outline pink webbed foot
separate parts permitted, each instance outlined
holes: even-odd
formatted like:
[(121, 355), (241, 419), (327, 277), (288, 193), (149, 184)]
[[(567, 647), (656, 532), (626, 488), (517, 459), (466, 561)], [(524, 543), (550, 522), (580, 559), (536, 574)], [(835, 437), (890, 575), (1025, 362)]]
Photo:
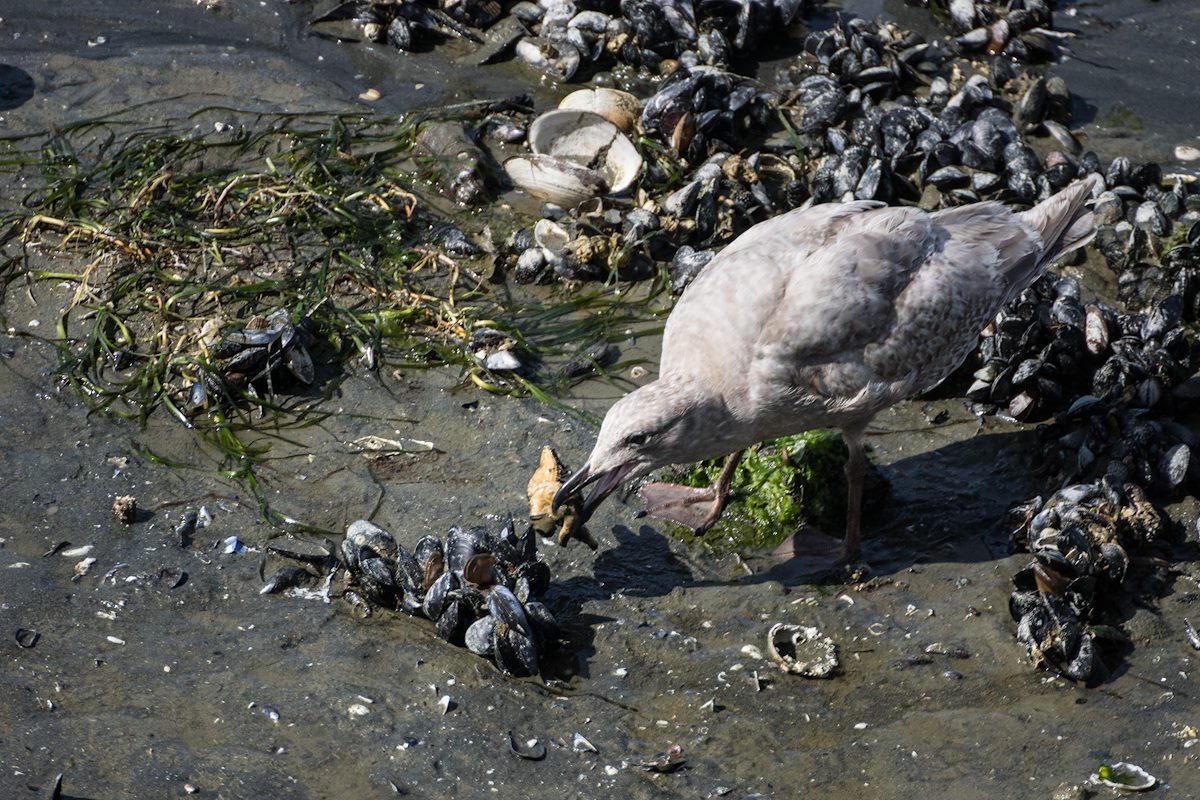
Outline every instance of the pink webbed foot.
[(771, 578), (786, 582), (806, 576), (819, 574), (846, 565), (858, 557), (857, 547), (852, 552), (847, 546), (847, 542), (827, 535), (810, 525), (804, 525), (776, 548), (767, 560), (769, 566), (763, 574)]
[(698, 535), (706, 531), (719, 519), (724, 507), (724, 498), (711, 487), (703, 489), (662, 482), (653, 482), (641, 486), (640, 493), (646, 504), (646, 512), (653, 517), (673, 522), (690, 529)]

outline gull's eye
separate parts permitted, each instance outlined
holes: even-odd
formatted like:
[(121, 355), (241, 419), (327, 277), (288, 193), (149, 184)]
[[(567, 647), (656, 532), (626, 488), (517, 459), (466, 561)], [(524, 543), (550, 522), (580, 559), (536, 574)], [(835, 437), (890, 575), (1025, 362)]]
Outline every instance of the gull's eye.
[(634, 447), (640, 447), (646, 445), (652, 437), (650, 433), (631, 434), (626, 440), (627, 444)]

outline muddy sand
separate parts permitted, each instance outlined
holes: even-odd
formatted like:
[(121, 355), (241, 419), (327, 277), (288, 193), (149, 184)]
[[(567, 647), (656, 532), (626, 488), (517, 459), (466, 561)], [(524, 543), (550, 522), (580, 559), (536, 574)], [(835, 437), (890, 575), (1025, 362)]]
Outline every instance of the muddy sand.
[[(1168, 582), (1143, 587), (1122, 625), (1134, 643), (1106, 682), (1088, 689), (1031, 667), (1007, 610), (1011, 577), (1028, 557), (1009, 555), (1007, 508), (1047, 489), (1038, 478), (1033, 428), (976, 421), (958, 400), (915, 401), (879, 416), (868, 440), (890, 492), (870, 500), (862, 581), (786, 586), (748, 576), (737, 559), (690, 552), (655, 523), (638, 517), (637, 497), (607, 502), (590, 525), (601, 547), (544, 548), (555, 581), (546, 600), (566, 629), (570, 644), (539, 679), (507, 679), (485, 660), (440, 641), (425, 621), (379, 611), (364, 619), (350, 604), (259, 594), (266, 542), (284, 532), (263, 523), (243, 486), (214, 472), (219, 458), (163, 414), (143, 428), (96, 414), (54, 380), (55, 350), (41, 340), (71, 288), (45, 285), (9, 293), (4, 311), (14, 334), (0, 340), (0, 798), (44, 797), (59, 772), (65, 798), (197, 798), (502, 797), (1048, 798), (1060, 784), (1084, 781), (1102, 762), (1136, 762), (1162, 780), (1156, 797), (1200, 797), (1194, 745), (1200, 735), (1196, 654), (1184, 635), (1184, 617), (1200, 618), (1195, 543), (1181, 544)], [(532, 400), (497, 397), (464, 385), (458, 369), (358, 372), (352, 370), (325, 406), (338, 412), (316, 427), (281, 433), (259, 475), (276, 510), (331, 531), (368, 514), (405, 544), (458, 523), (492, 525), (523, 510), (525, 483), (547, 442), (576, 465), (591, 445), (591, 428)], [(32, 77), (32, 95), (3, 112), (8, 133), (139, 103), (146, 120), (177, 119), (196, 107), (252, 94), (264, 109), (343, 110), (370, 84), (400, 108), (418, 102), (396, 88), (423, 82), (433, 104), (471, 97), (480, 88), (414, 58), (404, 79), (383, 74), (385, 59), (306, 39), (288, 7), (268, 2), (204, 17), (192, 3), (169, 3), (116, 25), (111, 3), (73, 3), (85, 26), (70, 26), (30, 3), (0, 27), (16, 47), (0, 60)], [(763, 657), (767, 631), (776, 621), (816, 626), (840, 647), (841, 670), (825, 681), (784, 674)], [(346, 444), (370, 434), (430, 441), (437, 451), (372, 460)], [(185, 547), (173, 531), (183, 513), (204, 506), (213, 518)], [(145, 514), (129, 527), (113, 518), (112, 499), (134, 494)], [(487, 93), (501, 96), (529, 77), (514, 68), (489, 73)], [(65, 540), (98, 560), (87, 575), (72, 581), (78, 556), (46, 553)], [(578, 404), (600, 412), (615, 396), (604, 386), (583, 386)], [(687, 763), (668, 774), (645, 768), (675, 744)], [(547, 748), (541, 761), (513, 756), (533, 738)], [(1191, 532), (1197, 511), (1190, 501), (1170, 511)], [(37, 632), (32, 648), (18, 644), (18, 629)], [(248, 551), (224, 553), (226, 538), (237, 537)], [(154, 464), (149, 451), (182, 466)]]

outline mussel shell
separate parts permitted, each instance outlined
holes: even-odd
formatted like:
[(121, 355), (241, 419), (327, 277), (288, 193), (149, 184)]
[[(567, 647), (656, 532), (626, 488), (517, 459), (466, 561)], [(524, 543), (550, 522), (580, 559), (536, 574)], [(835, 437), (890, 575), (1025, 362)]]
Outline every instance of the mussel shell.
[(522, 604), (508, 587), (500, 585), (493, 588), (488, 598), (488, 605), (489, 613), (508, 628), (514, 629), (528, 637), (532, 637), (532, 630)]
[(490, 553), (478, 553), (469, 557), (462, 572), (463, 578), (467, 583), (481, 587), (489, 587), (496, 583), (499, 572), (496, 565), (496, 557)]
[(397, 544), (389, 532), (366, 520), (357, 520), (348, 526), (342, 547), (345, 554), (347, 546), (369, 550), (381, 557), (389, 560), (395, 558)]
[(556, 619), (547, 607), (541, 602), (532, 600), (525, 603), (525, 610), (528, 620), (539, 637), (543, 640), (550, 640), (558, 637), (561, 629)]
[(477, 655), (490, 658), (493, 652), (493, 635), (496, 621), (490, 616), (482, 616), (469, 625), (464, 636), (464, 641), (466, 648)]
[(436, 620), (435, 627), (439, 636), (450, 643), (462, 646), (465, 642), (464, 638), (467, 630), (476, 618), (474, 611), (469, 602), (464, 598), (452, 592), (448, 596), (441, 613)]
[(311, 385), (315, 379), (315, 367), (309, 352), (303, 345), (298, 344), (286, 352), (285, 364), (290, 374), (305, 385)]
[(404, 590), (406, 597), (413, 596), (421, 598), (427, 590), (424, 584), (424, 575), (415, 557), (411, 554), (401, 545), (397, 542), (396, 569), (395, 569), (397, 581)]
[(1072, 657), (1061, 667), (1065, 676), (1073, 680), (1086, 681), (1092, 676), (1098, 662), (1095, 646), (1091, 635), (1085, 634), (1080, 637), (1077, 649)]
[(444, 572), (444, 550), (441, 541), (432, 535), (426, 535), (419, 539), (414, 549), (414, 557), (421, 573), (422, 579), (422, 592), (427, 592), (432, 583)]
[(461, 577), (467, 562), (478, 552), (477, 537), (470, 532), (464, 531), (460, 526), (454, 526), (448, 531), (445, 546), (445, 566), (447, 571), (452, 572)]
[(514, 573), (515, 596), (523, 602), (527, 602), (529, 598), (541, 596), (549, 587), (551, 576), (548, 565), (541, 561), (530, 561), (520, 565)]
[(360, 558), (355, 578), (366, 586), (372, 585), (390, 591), (395, 591), (397, 587), (393, 570), (390, 564), (381, 557)]
[(1014, 592), (1010, 595), (1009, 604), (1010, 613), (1014, 620), (1019, 620), (1035, 608), (1041, 605), (1040, 595), (1035, 591), (1023, 591), (1019, 590)]
[(269, 353), (267, 347), (247, 347), (234, 355), (221, 366), (221, 370), (225, 375), (234, 374), (251, 375), (259, 373), (268, 363)]
[(258, 593), (262, 594), (279, 593), (289, 588), (306, 585), (314, 580), (315, 576), (310, 572), (302, 567), (292, 566), (287, 566), (281, 568), (267, 578)]
[(1171, 447), (1163, 454), (1160, 464), (1160, 471), (1171, 489), (1180, 486), (1186, 478), (1189, 470), (1191, 457), (1191, 450), (1187, 444), (1180, 443)]
[(493, 656), (498, 667), (507, 674), (516, 677), (525, 677), (538, 673), (538, 655), (536, 645), (532, 637), (516, 629), (510, 627), (498, 620), (494, 625), (492, 638)]
[(448, 571), (441, 574), (434, 582), (426, 594), (422, 608), (426, 617), (432, 620), (439, 619), (444, 609), (451, 591), (459, 587), (458, 577)]

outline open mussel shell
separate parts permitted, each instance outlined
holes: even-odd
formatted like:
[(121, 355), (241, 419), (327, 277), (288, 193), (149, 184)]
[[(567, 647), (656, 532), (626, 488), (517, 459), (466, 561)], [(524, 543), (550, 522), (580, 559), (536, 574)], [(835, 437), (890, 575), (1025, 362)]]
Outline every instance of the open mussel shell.
[(595, 171), (601, 176), (612, 194), (619, 194), (631, 189), (642, 167), (643, 160), (633, 143), (611, 122), (598, 114), (579, 109), (558, 109), (546, 113), (537, 118), (529, 128), (528, 137), (530, 147), (533, 153), (563, 158)]
[(568, 208), (576, 206), (585, 201), (606, 192), (607, 185), (599, 173), (567, 159), (537, 153), (511, 158), (504, 162), (504, 169), (514, 184), (532, 196)]
[(426, 592), (433, 583), (443, 573), (445, 559), (443, 546), (440, 540), (430, 534), (419, 539), (414, 549), (414, 557), (422, 576), (422, 592)]
[(558, 107), (562, 109), (585, 111), (596, 114), (606, 119), (626, 134), (634, 133), (639, 126), (642, 112), (642, 103), (638, 98), (627, 92), (605, 87), (580, 89), (572, 92), (562, 99)]
[(829, 678), (840, 665), (836, 644), (815, 627), (778, 623), (770, 629), (767, 639), (768, 651), (777, 665), (786, 672), (812, 678)]

